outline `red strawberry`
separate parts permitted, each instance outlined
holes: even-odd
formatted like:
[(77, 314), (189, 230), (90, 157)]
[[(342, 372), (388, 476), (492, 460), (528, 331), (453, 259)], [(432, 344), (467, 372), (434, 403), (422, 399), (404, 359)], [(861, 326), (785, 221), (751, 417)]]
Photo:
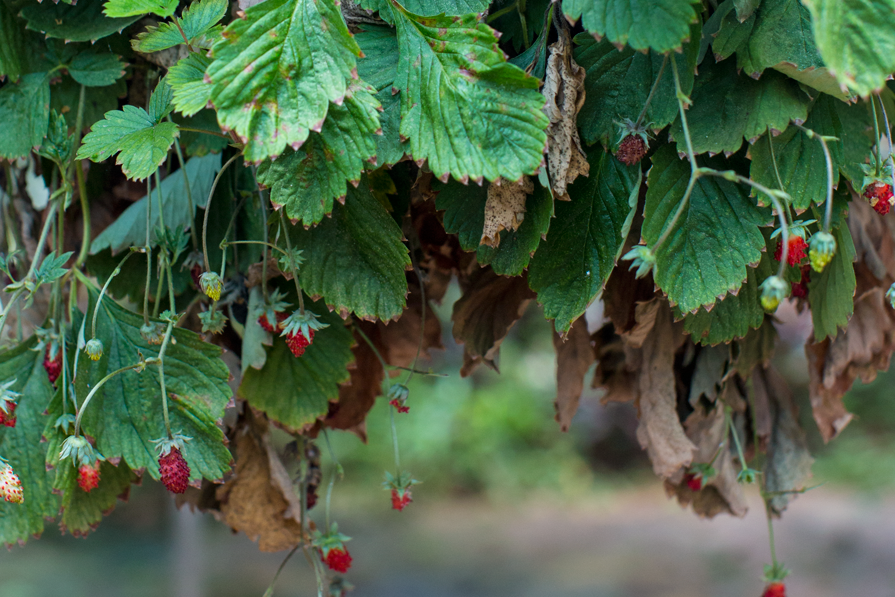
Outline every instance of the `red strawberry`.
[(895, 194), (893, 194), (892, 186), (888, 184), (876, 181), (867, 186), (864, 191), (863, 195), (870, 203), (873, 208), (881, 215), (886, 215), (890, 210), (895, 200)]
[(90, 491), (98, 486), (100, 479), (99, 460), (94, 465), (84, 464), (81, 465), (78, 470), (78, 484), (82, 490), (89, 493)]
[(62, 371), (62, 351), (53, 343), (49, 343), (45, 351), (45, 357), (43, 363), (43, 365), (47, 373), (50, 383), (55, 384), (55, 383)]
[(23, 501), (23, 491), (21, 481), (10, 466), (4, 461), (0, 460), (0, 495), (8, 502), (21, 504)]
[[(788, 265), (795, 266), (799, 264), (806, 256), (806, 252), (808, 246), (804, 239), (797, 235), (790, 235), (788, 242), (789, 251), (787, 258)], [(778, 245), (774, 255), (775, 260), (780, 261), (782, 256), (783, 246), (781, 240)]]
[(687, 473), (684, 478), (687, 485), (692, 491), (700, 491), (703, 487), (703, 476), (692, 473)]
[(263, 313), (257, 320), (259, 325), (265, 330), (272, 333), (276, 331), (276, 329), (281, 328), (281, 322), (287, 317), (286, 313), (282, 312), (275, 312), (276, 322), (277, 320), (276, 328), (270, 323), (266, 313)]
[(786, 593), (785, 586), (783, 582), (772, 582), (767, 585), (761, 597), (786, 597)]
[(300, 331), (288, 334), (286, 337), (286, 343), (289, 348), (295, 357), (299, 357), (303, 355), (307, 347), (311, 345), (314, 337), (314, 330), (310, 329), (309, 332), (309, 337), (306, 338), (304, 334)]
[(636, 134), (629, 134), (622, 140), (616, 153), (616, 157), (625, 164), (630, 166), (640, 162), (647, 152), (647, 147), (645, 142), (641, 136)]
[(347, 550), (344, 546), (340, 548), (337, 547), (328, 549), (325, 554), (321, 550), (321, 556), (325, 564), (331, 569), (340, 573), (346, 573), (350, 567), (352, 562), (352, 558)]
[(401, 404), (401, 402), (397, 399), (393, 399), (388, 403), (392, 406), (400, 413), (409, 413), (409, 407)]
[(401, 512), (412, 500), (410, 489), (399, 490), (393, 487), (391, 494), (392, 508)]
[(0, 409), (0, 423), (10, 428), (15, 427), (16, 421), (15, 410), (18, 403), (9, 401), (5, 404), (8, 411), (4, 413), (2, 409)]
[(162, 482), (170, 492), (177, 494), (181, 494), (185, 492), (188, 486), (189, 481), (190, 469), (182, 455), (180, 449), (173, 447), (168, 453), (159, 457), (159, 462), (161, 478)]

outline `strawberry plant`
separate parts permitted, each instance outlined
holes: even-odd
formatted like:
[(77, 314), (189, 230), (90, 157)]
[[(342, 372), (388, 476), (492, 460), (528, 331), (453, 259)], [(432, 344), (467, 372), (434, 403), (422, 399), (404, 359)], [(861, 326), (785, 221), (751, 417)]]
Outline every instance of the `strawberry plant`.
[[(69, 533), (86, 535), (140, 478), (151, 478), (257, 540), (263, 550), (303, 549), (318, 575), (318, 591), (341, 594), (352, 559), (329, 509), (335, 475), (325, 491), (325, 524), (309, 520), (321, 486), (320, 451), (332, 429), (365, 435), (364, 419), (377, 398), (389, 401), (392, 420), (425, 396), (411, 396), (407, 385), (421, 356), (441, 346), (441, 327), (431, 308), (455, 278), (463, 294), (453, 306), (453, 337), (465, 350), (461, 376), (497, 364), (501, 342), (532, 299), (555, 330), (558, 424), (569, 429), (591, 364), (606, 400), (634, 402), (640, 419), (637, 436), (669, 493), (700, 515), (745, 514), (744, 485), (758, 483), (771, 521), (807, 486), (812, 460), (790, 391), (773, 364), (778, 308), (810, 312), (813, 332), (807, 343), (811, 408), (823, 440), (833, 439), (852, 419), (841, 399), (857, 378), (866, 382), (888, 366), (895, 343), (895, 233), (890, 114), (895, 106), (895, 0), (495, 0), (192, 0), (63, 0), (57, 4), (0, 0), (0, 239), (0, 495), (0, 541), (22, 544), (54, 519)], [(383, 483), (397, 511), (424, 497), (410, 473), (401, 468), (394, 423), (395, 468)], [(786, 571), (775, 556), (772, 536), (765, 595), (783, 595)], [(294, 438), (284, 454), (270, 439), (274, 425)], [(588, 323), (584, 311), (601, 300), (606, 321)]]

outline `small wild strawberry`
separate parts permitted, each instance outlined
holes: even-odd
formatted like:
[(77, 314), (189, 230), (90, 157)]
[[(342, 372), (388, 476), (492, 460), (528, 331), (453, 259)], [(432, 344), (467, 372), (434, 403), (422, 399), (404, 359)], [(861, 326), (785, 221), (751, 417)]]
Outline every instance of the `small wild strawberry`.
[(3, 401), (6, 408), (6, 412), (3, 411), (2, 406), (0, 406), (0, 424), (11, 428), (16, 426), (16, 420), (15, 411), (17, 406), (17, 402), (9, 402)]
[(103, 345), (101, 341), (97, 338), (93, 338), (87, 342), (85, 347), (85, 351), (89, 357), (93, 361), (99, 361), (103, 354)]
[(885, 183), (878, 181), (873, 181), (864, 188), (863, 195), (869, 202), (876, 212), (882, 215), (887, 215), (895, 202), (895, 195), (890, 184)]
[(287, 334), (286, 339), (286, 344), (295, 357), (299, 357), (303, 355), (306, 349), (313, 342), (314, 334), (314, 330), (309, 330), (309, 336), (307, 337), (300, 331)]
[(785, 584), (782, 582), (771, 582), (766, 586), (764, 591), (761, 597), (786, 597), (786, 593)]
[(60, 375), (62, 370), (63, 362), (61, 349), (56, 342), (49, 342), (46, 347), (43, 365), (47, 373), (50, 383), (54, 384)]
[(271, 293), (267, 301), (256, 312), (258, 315), (257, 321), (260, 326), (267, 331), (272, 333), (283, 328), (282, 322), (287, 318), (286, 310), (290, 307), (289, 303), (283, 300), (284, 296), (278, 289), (274, 289)]
[(619, 144), (615, 155), (618, 160), (629, 166), (639, 163), (647, 153), (649, 134), (646, 128), (641, 124), (636, 123), (625, 117), (622, 121), (616, 122), (619, 134)]
[(12, 391), (11, 388), (16, 382), (16, 378), (0, 384), (0, 424), (10, 427), (15, 427), (16, 421), (15, 411), (17, 407), (17, 401), (22, 395), (18, 392)]
[(0, 494), (6, 502), (21, 504), (24, 500), (22, 485), (19, 478), (8, 463), (0, 457)]
[(347, 572), (352, 562), (352, 558), (346, 547), (341, 547), (335, 547), (327, 549), (320, 549), (321, 557), (326, 565), (332, 570), (343, 574)]
[[(794, 234), (791, 234), (788, 240), (788, 250), (787, 261), (788, 265), (793, 266), (799, 265), (802, 260), (806, 257), (807, 253), (808, 245), (802, 237)], [(780, 261), (782, 257), (783, 247), (782, 239), (778, 244), (774, 257), (775, 260)]]
[(77, 481), (82, 490), (89, 493), (90, 491), (98, 486), (100, 479), (100, 462), (96, 461), (93, 465), (89, 464), (82, 464), (78, 470), (78, 479)]
[(402, 511), (412, 500), (410, 489), (406, 489), (400, 490), (396, 488), (392, 488), (391, 494), (392, 508), (395, 510)]
[(218, 274), (212, 271), (202, 273), (199, 279), (200, 287), (203, 293), (205, 294), (214, 301), (218, 301), (220, 299), (223, 286), (223, 282)]
[(397, 399), (393, 399), (389, 401), (389, 405), (395, 408), (398, 413), (409, 413), (409, 407), (404, 405)]
[(703, 479), (702, 475), (698, 475), (693, 473), (687, 473), (684, 478), (687, 485), (692, 491), (701, 491), (703, 487)]
[(180, 449), (176, 447), (171, 447), (170, 451), (160, 456), (158, 461), (159, 463), (161, 479), (166, 488), (171, 492), (177, 494), (181, 494), (185, 492), (188, 486), (189, 482), (190, 469), (182, 455)]
[(812, 236), (809, 243), (809, 260), (813, 270), (819, 273), (830, 263), (835, 255), (837, 246), (835, 238), (829, 232), (820, 231)]

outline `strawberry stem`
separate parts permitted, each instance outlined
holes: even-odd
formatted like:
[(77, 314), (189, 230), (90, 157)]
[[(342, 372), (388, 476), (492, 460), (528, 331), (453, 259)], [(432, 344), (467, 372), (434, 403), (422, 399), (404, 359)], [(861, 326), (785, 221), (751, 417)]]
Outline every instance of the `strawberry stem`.
[(303, 295), (298, 276), (297, 265), (294, 260), (294, 255), (288, 230), (284, 207), (280, 212), (281, 227), (288, 252), (291, 273), (292, 273), (298, 297), (299, 307), (299, 311), (303, 316), (305, 311), (304, 308)]
[(669, 59), (669, 55), (665, 54), (661, 67), (653, 84), (639, 116), (635, 124), (635, 128), (639, 128), (641, 126), (651, 102), (654, 96), (660, 82)]
[(96, 338), (96, 325), (99, 308), (109, 286), (113, 279), (120, 274), (121, 269), (124, 264), (134, 252), (130, 251), (119, 263), (107, 279), (103, 286), (95, 304), (92, 318), (91, 333), (91, 338)]
[(881, 137), (879, 128), (879, 124), (876, 106), (876, 104), (873, 100), (873, 96), (871, 96), (870, 101), (872, 109), (875, 138), (874, 136), (875, 148), (874, 154), (875, 158), (875, 165), (876, 169), (875, 174), (878, 178), (881, 174), (882, 170), (882, 162), (880, 152), (880, 143)]
[(825, 157), (827, 173), (827, 192), (825, 210), (825, 214), (823, 231), (829, 234), (832, 211), (833, 197), (833, 171), (831, 155), (826, 140), (823, 135), (817, 133), (800, 125), (793, 123), (796, 127), (804, 132), (810, 138), (817, 139), (821, 144)]
[(892, 176), (893, 189), (895, 189), (895, 162), (893, 162), (893, 157), (892, 153), (893, 151), (891, 130), (885, 105), (877, 93), (877, 100), (879, 103), (881, 111), (882, 112), (885, 126), (885, 131), (889, 149), (889, 152), (887, 158), (889, 162), (893, 165)]
[(207, 234), (211, 200), (223, 174), (231, 164), (241, 156), (241, 152), (235, 155), (228, 160), (217, 174), (211, 187), (205, 206), (205, 211), (203, 221), (202, 242), (205, 271), (211, 271), (210, 265), (208, 259)]

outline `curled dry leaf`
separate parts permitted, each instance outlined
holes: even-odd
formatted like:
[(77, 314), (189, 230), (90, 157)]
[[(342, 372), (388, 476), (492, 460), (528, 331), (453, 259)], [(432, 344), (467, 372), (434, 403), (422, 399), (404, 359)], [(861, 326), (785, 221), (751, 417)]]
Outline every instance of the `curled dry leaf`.
[(489, 185), (484, 215), (484, 225), (480, 244), (496, 247), (500, 244), (500, 230), (516, 230), (522, 223), (525, 213), (527, 196), (534, 191), (534, 185), (529, 177), (523, 176), (519, 181), (515, 182), (500, 178)]
[(585, 97), (584, 86), (585, 70), (575, 63), (572, 57), (572, 45), (568, 30), (562, 22), (560, 37), (554, 44), (550, 45), (543, 93), (546, 99), (545, 111), (551, 122), (547, 129), (548, 141), (548, 172), (555, 198), (563, 200), (571, 200), (566, 189), (578, 176), (589, 176), (589, 165), (582, 149), (577, 126), (577, 116), (584, 102)]
[[(710, 518), (722, 513), (728, 513), (741, 517), (747, 513), (747, 507), (742, 485), (737, 482), (738, 469), (735, 465), (729, 439), (721, 449), (713, 464), (717, 474), (706, 480), (704, 487), (698, 492), (691, 490), (684, 479), (685, 468), (680, 469), (674, 477), (665, 482), (666, 494), (676, 496), (682, 506), (692, 505), (693, 511), (700, 516)], [(686, 434), (696, 445), (696, 452), (692, 461), (699, 463), (710, 463), (717, 449), (726, 439), (724, 435), (725, 427), (724, 405), (718, 403), (708, 411), (701, 403), (688, 417), (685, 422)]]
[(567, 335), (563, 337), (554, 331), (553, 342), (557, 358), (556, 376), (557, 380), (557, 396), (554, 404), (556, 412), (555, 419), (560, 425), (563, 432), (568, 431), (572, 420), (577, 410), (584, 385), (584, 376), (595, 358), (585, 317), (581, 316), (572, 325)]
[(755, 426), (760, 439), (765, 444), (768, 456), (765, 472), (765, 490), (771, 494), (769, 505), (773, 513), (779, 516), (786, 508), (789, 502), (796, 494), (792, 493), (803, 489), (811, 474), (812, 458), (809, 451), (805, 434), (798, 422), (798, 411), (787, 383), (773, 367), (759, 367), (753, 373), (752, 382)]
[(273, 552), (292, 548), (302, 540), (300, 520), (300, 501), (293, 488), (292, 482), (270, 441), (267, 421), (252, 414), (251, 409), (247, 408), (236, 434), (236, 467), (234, 476), (217, 490), (217, 497), (221, 502), (221, 514), (224, 521), (235, 530), (244, 532), (251, 539), (258, 542), (260, 551)]
[(604, 389), (605, 393), (601, 399), (602, 404), (610, 402), (632, 402), (636, 400), (638, 393), (636, 372), (628, 369), (625, 344), (622, 337), (615, 333), (613, 324), (607, 324), (593, 334), (592, 339), (592, 345), (597, 364), (591, 387)]
[(493, 369), (498, 370), (495, 361), (499, 352), (499, 347), (509, 330), (522, 315), (535, 294), (528, 287), (527, 276), (509, 277), (498, 276), (489, 265), (471, 274), (466, 282), (463, 294), (454, 305), (452, 316), (454, 337), (457, 342), (464, 344), (464, 363), (461, 369), (461, 376), (468, 376), (481, 362)]

